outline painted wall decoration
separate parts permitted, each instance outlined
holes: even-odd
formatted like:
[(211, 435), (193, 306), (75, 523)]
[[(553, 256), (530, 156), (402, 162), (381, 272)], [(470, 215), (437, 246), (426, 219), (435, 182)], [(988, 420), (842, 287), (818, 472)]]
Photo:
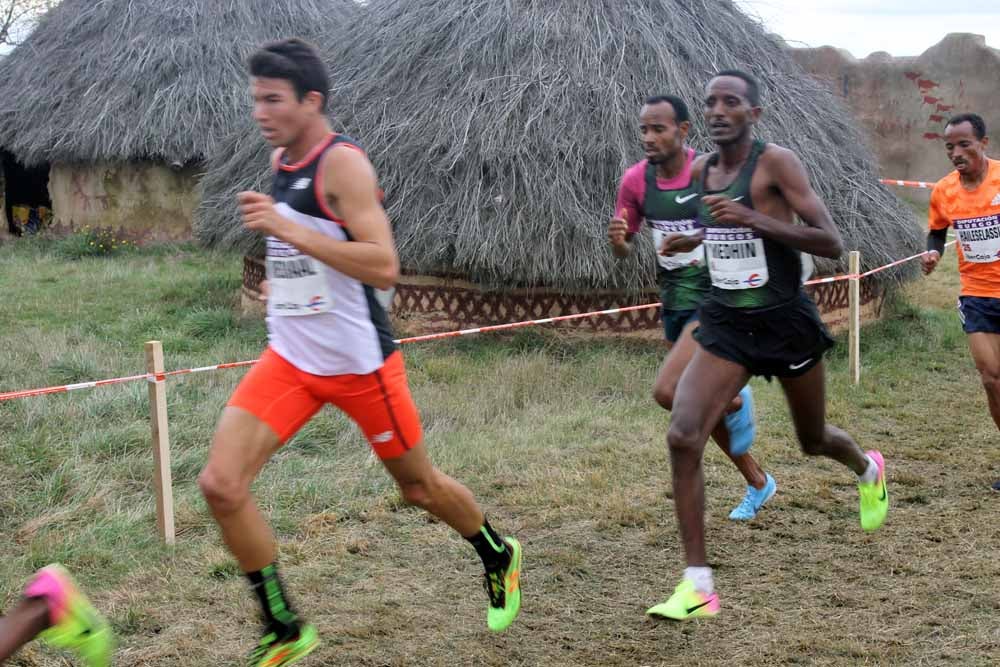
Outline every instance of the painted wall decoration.
[[(1000, 93), (1000, 50), (988, 46), (982, 36), (968, 34), (951, 34), (919, 56), (896, 58), (884, 53), (876, 53), (860, 60), (843, 51), (830, 47), (793, 49), (794, 58), (811, 74), (827, 82), (834, 91), (843, 97), (865, 128), (881, 164), (884, 178), (936, 181), (951, 170), (942, 142), (944, 126), (951, 115), (963, 112), (972, 112), (982, 114), (993, 134), (1000, 136), (1000, 108), (994, 103)], [(906, 196), (927, 199), (927, 192), (907, 192)], [(993, 156), (1000, 156), (994, 147)]]

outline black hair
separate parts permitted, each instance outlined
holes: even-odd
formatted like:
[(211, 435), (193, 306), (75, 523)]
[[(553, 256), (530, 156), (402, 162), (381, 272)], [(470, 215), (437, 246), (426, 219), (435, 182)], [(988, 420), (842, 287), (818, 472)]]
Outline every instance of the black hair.
[(684, 101), (678, 97), (673, 95), (658, 95), (649, 97), (645, 101), (645, 105), (653, 105), (663, 103), (670, 104), (674, 112), (676, 122), (679, 124), (690, 120), (689, 110)]
[(293, 38), (266, 43), (250, 57), (248, 63), (251, 76), (288, 80), (296, 91), (298, 101), (302, 101), (308, 92), (317, 91), (324, 97), (319, 111), (325, 111), (327, 99), (330, 87), (327, 69), (315, 47), (301, 39)]
[(760, 106), (760, 87), (758, 81), (751, 75), (741, 70), (735, 69), (721, 70), (712, 78), (716, 78), (725, 76), (738, 78), (744, 81), (746, 85), (746, 97), (752, 106), (756, 107)]
[(986, 135), (986, 127), (985, 122), (982, 117), (977, 114), (971, 113), (963, 113), (951, 117), (947, 122), (945, 126), (955, 126), (967, 122), (972, 125), (976, 139), (981, 141)]

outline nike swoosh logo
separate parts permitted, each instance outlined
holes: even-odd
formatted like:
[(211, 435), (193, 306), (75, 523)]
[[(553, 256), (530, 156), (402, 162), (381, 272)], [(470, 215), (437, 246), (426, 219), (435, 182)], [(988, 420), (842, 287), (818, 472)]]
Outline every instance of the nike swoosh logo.
[(687, 608), (686, 613), (690, 614), (699, 609), (709, 604), (710, 600), (695, 606)]
[(790, 364), (789, 367), (792, 370), (797, 370), (802, 368), (813, 360), (810, 358), (798, 364)]
[(882, 490), (882, 494), (880, 500), (881, 501), (885, 501), (887, 496), (885, 483), (883, 481)]
[(698, 193), (693, 193), (684, 197), (676, 196), (675, 199), (676, 203), (681, 204), (685, 203), (693, 198), (698, 196)]
[(737, 202), (743, 199), (745, 197), (741, 196), (731, 200), (731, 201), (736, 202)]

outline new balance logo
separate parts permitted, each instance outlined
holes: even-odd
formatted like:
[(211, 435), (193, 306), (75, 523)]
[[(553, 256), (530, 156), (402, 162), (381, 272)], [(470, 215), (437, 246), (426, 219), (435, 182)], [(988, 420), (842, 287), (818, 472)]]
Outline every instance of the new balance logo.
[(391, 431), (387, 431), (376, 435), (371, 438), (372, 442), (376, 444), (382, 444), (390, 442), (394, 438), (394, 433)]
[(304, 190), (309, 188), (311, 184), (312, 180), (309, 178), (300, 178), (291, 184), (290, 189), (295, 190)]
[(685, 197), (675, 196), (675, 201), (679, 204), (683, 204), (695, 197), (698, 196), (698, 193), (693, 193)]
[(993, 199), (990, 205), (995, 206), (1000, 205), (1000, 192), (998, 192), (996, 196)]

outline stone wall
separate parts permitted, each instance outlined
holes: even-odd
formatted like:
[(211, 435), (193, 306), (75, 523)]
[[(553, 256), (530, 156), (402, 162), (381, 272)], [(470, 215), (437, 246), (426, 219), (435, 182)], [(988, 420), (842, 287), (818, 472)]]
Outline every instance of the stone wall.
[(54, 225), (63, 229), (78, 229), (85, 226), (118, 230), (126, 237), (146, 241), (186, 240), (191, 238), (194, 211), (198, 203), (198, 172), (193, 168), (173, 169), (161, 165), (148, 163), (76, 165), (54, 164), (50, 173), (49, 188), (53, 206)]
[[(947, 117), (957, 113), (974, 112), (983, 116), (996, 141), (989, 149), (990, 157), (1000, 157), (1000, 51), (989, 47), (981, 35), (950, 34), (918, 57), (894, 57), (879, 51), (859, 61), (847, 52), (830, 47), (792, 49), (793, 56), (807, 71), (825, 82), (846, 101), (868, 134), (880, 163), (883, 177), (908, 180), (936, 181), (953, 169), (945, 154), (941, 137)], [(913, 190), (904, 193), (911, 199), (926, 201), (927, 193)]]

